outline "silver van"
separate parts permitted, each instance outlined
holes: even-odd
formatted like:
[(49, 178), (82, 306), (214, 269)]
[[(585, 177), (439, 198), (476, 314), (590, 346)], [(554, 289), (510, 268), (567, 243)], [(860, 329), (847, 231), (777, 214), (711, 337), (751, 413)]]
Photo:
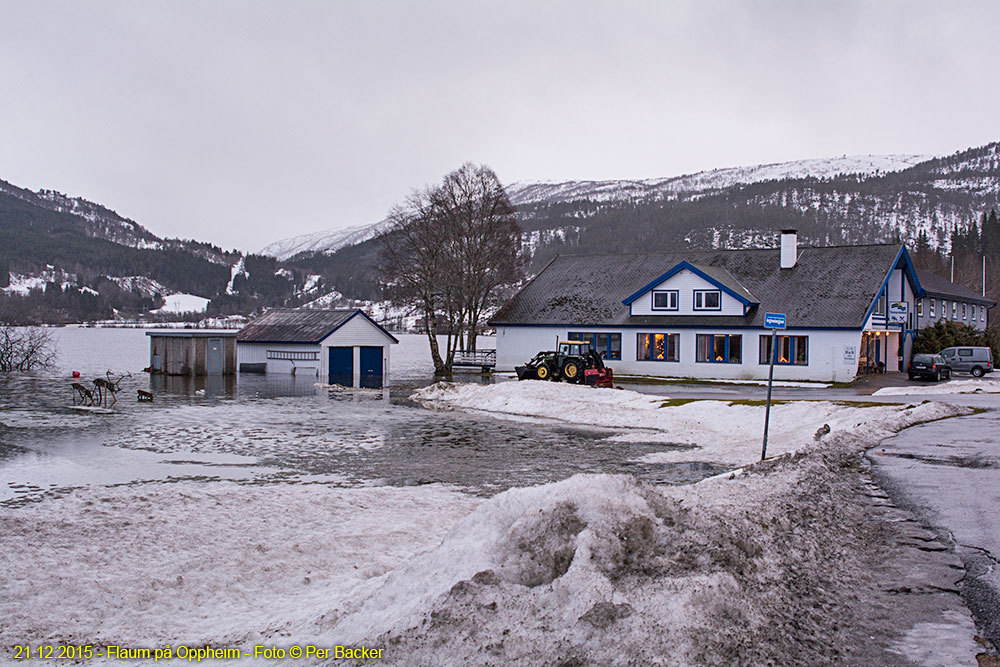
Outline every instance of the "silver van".
[(992, 351), (990, 347), (971, 347), (959, 346), (946, 348), (938, 353), (945, 359), (953, 372), (967, 372), (976, 377), (981, 377), (986, 373), (994, 371)]

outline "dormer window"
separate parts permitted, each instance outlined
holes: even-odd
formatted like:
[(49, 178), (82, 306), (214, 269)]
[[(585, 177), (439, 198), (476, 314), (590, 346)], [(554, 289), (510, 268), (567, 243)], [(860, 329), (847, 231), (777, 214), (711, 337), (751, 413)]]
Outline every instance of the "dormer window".
[(694, 299), (693, 310), (721, 310), (721, 290), (694, 290)]
[(678, 310), (678, 290), (654, 290), (652, 293), (652, 310), (658, 310), (674, 311)]

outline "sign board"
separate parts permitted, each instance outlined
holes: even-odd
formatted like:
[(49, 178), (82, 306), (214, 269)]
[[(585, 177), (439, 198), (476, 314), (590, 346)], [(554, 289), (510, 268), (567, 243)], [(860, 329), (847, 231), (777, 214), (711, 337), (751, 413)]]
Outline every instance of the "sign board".
[(857, 359), (856, 348), (855, 346), (845, 346), (844, 351), (843, 358), (844, 364), (848, 365), (856, 363)]
[(766, 328), (775, 329), (786, 329), (786, 314), (770, 313), (765, 313), (765, 320), (764, 324)]
[(887, 321), (891, 324), (906, 324), (908, 319), (908, 302), (892, 302), (888, 304), (888, 314)]

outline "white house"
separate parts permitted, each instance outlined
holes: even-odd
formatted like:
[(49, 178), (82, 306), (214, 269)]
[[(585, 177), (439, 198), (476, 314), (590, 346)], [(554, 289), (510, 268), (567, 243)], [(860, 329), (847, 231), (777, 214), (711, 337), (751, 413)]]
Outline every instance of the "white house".
[(390, 346), (399, 341), (359, 309), (328, 310), (312, 309), (273, 309), (248, 324), (237, 336), (237, 361), (241, 372), (277, 373), (314, 376), (325, 382), (355, 387), (380, 388), (387, 384), (390, 367)]
[(780, 248), (621, 255), (559, 255), (489, 321), (497, 330), (497, 370), (508, 370), (527, 361), (538, 351), (555, 349), (558, 339), (590, 340), (616, 374), (717, 379), (759, 379), (768, 377), (770, 332), (764, 325), (764, 313), (785, 313), (788, 328), (779, 332), (775, 378), (790, 380), (850, 381), (860, 372), (904, 369), (915, 332), (914, 302), (923, 292), (907, 252), (902, 245), (874, 245), (798, 249), (795, 230), (782, 231)]
[(916, 314), (918, 329), (933, 325), (940, 321), (950, 321), (971, 326), (982, 331), (988, 327), (988, 310), (995, 306), (995, 302), (961, 285), (956, 284), (947, 279), (926, 271), (918, 271), (918, 277), (925, 293), (916, 303)]

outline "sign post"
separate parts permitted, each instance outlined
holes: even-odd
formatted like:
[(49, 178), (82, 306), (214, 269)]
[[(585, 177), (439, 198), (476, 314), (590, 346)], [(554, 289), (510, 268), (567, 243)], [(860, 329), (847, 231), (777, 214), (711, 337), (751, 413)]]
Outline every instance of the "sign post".
[(786, 329), (786, 314), (765, 313), (765, 327), (770, 328), (772, 332), (771, 339), (768, 387), (766, 405), (763, 439), (761, 461), (765, 461), (767, 445), (769, 425), (769, 418), (771, 405), (773, 378), (773, 374), (777, 349), (777, 329)]

